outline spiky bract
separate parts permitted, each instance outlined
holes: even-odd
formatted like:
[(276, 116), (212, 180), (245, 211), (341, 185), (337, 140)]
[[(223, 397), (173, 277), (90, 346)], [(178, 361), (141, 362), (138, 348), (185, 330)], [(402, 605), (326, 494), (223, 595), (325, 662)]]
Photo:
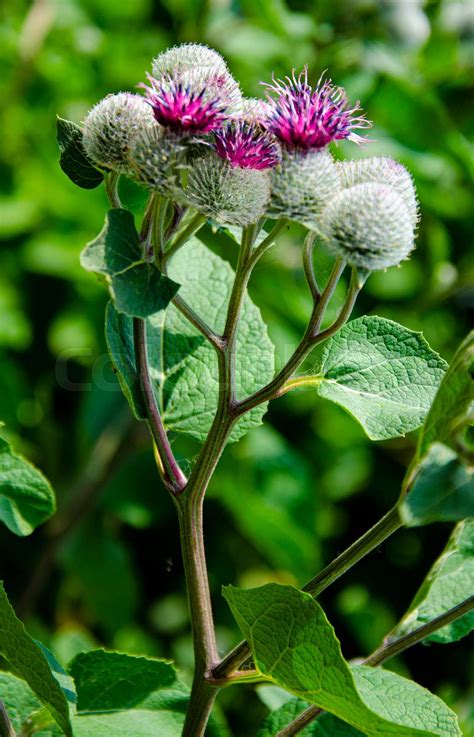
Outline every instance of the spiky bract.
[(100, 167), (104, 167), (116, 170), (123, 169), (127, 162), (127, 156), (131, 141), (138, 131), (155, 126), (152, 110), (140, 95), (128, 93), (110, 94), (104, 98), (91, 109), (84, 122), (83, 129), (83, 144), (87, 155), (93, 163)]
[(285, 218), (296, 221), (312, 229), (317, 229), (319, 214), (332, 196), (341, 189), (335, 161), (327, 150), (315, 151), (304, 153), (293, 153), (283, 150), (281, 164), (272, 171), (271, 178), (272, 193), (269, 208), (269, 216), (276, 219)]
[(320, 218), (319, 231), (335, 255), (341, 256), (350, 264), (359, 268), (374, 271), (398, 264), (407, 257), (414, 247), (414, 227), (411, 216), (402, 196), (393, 187), (375, 182), (355, 185), (336, 194), (323, 211)]
[(258, 220), (264, 214), (270, 195), (269, 175), (266, 171), (244, 168), (234, 168), (228, 162), (221, 159), (214, 153), (197, 160), (194, 164), (189, 173), (188, 183), (185, 194), (187, 202), (208, 217), (218, 222), (241, 226), (246, 226)]

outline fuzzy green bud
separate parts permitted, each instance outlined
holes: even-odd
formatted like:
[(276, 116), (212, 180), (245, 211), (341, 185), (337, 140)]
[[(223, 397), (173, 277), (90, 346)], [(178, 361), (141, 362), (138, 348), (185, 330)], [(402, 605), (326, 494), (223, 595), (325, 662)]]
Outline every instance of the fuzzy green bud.
[(214, 155), (207, 155), (196, 160), (189, 173), (188, 184), (185, 195), (188, 203), (203, 214), (217, 222), (241, 226), (246, 226), (258, 220), (264, 213), (270, 197), (270, 185), (267, 171), (233, 167), (227, 162)]
[(128, 155), (128, 168), (133, 179), (151, 189), (161, 193), (178, 198), (180, 193), (179, 173), (184, 164), (186, 145), (180, 137), (164, 129), (156, 123), (152, 126), (145, 128), (135, 135), (130, 144), (130, 149)]
[(155, 58), (152, 63), (152, 73), (154, 77), (158, 79), (165, 75), (176, 76), (198, 67), (209, 68), (215, 71), (228, 72), (228, 67), (223, 57), (215, 50), (203, 44), (188, 43), (174, 46), (164, 51)]
[(326, 241), (330, 249), (335, 255), (343, 257), (349, 264), (361, 269), (372, 271), (398, 264), (407, 257), (414, 247), (414, 223), (402, 196), (393, 187), (373, 182), (354, 185), (341, 191), (333, 197), (321, 214), (319, 233)]
[(129, 93), (109, 94), (91, 109), (83, 124), (83, 143), (87, 156), (95, 165), (116, 170), (126, 168), (128, 152), (132, 138), (141, 130), (156, 125), (151, 108), (141, 96)]
[(372, 157), (353, 161), (342, 161), (337, 163), (342, 186), (347, 187), (370, 182), (376, 182), (390, 186), (401, 195), (410, 214), (414, 225), (419, 221), (419, 211), (417, 198), (412, 176), (402, 164), (388, 157)]
[(336, 165), (330, 153), (325, 149), (305, 152), (294, 152), (284, 151), (281, 164), (273, 169), (271, 179), (272, 194), (268, 212), (269, 217), (277, 219), (286, 218), (300, 223), (311, 229), (318, 230), (319, 216), (324, 207), (333, 195), (338, 192), (341, 187)]

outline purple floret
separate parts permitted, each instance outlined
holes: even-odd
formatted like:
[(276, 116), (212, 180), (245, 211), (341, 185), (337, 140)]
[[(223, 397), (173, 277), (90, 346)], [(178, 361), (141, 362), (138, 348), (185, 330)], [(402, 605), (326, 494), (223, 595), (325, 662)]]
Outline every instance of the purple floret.
[(308, 149), (323, 148), (333, 140), (348, 139), (358, 143), (367, 140), (355, 133), (353, 129), (370, 127), (371, 123), (362, 115), (356, 116), (360, 109), (358, 103), (351, 109), (347, 109), (348, 105), (347, 96), (343, 88), (332, 85), (331, 80), (325, 80), (321, 77), (314, 89), (308, 84), (307, 66), (297, 77), (294, 71), (291, 77), (280, 80), (273, 78), (273, 84), (265, 84), (269, 91), (268, 98), (270, 109), (265, 121), (266, 127), (284, 144), (289, 148)]
[(280, 161), (280, 147), (271, 134), (265, 131), (260, 126), (241, 121), (228, 123), (222, 130), (215, 132), (215, 142), (214, 147), (218, 155), (236, 168), (245, 168), (261, 170), (275, 167)]

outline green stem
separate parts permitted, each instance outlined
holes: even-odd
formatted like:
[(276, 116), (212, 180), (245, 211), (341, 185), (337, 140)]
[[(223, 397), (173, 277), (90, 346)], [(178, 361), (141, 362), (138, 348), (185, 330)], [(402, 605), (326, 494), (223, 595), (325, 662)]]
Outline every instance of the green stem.
[[(377, 666), (389, 659), (399, 654), (408, 648), (422, 641), (429, 635), (474, 609), (474, 595), (463, 602), (410, 633), (393, 640), (386, 640), (382, 645), (363, 661), (364, 666)], [(298, 734), (313, 721), (323, 714), (325, 710), (313, 705), (306, 709), (293, 721), (277, 733), (276, 737), (293, 737)]]
[[(397, 508), (393, 507), (382, 519), (328, 565), (314, 578), (305, 585), (302, 590), (316, 597), (348, 570), (379, 545), (392, 534), (402, 526)], [(252, 654), (247, 641), (242, 641), (223, 659), (213, 671), (213, 675), (216, 680), (222, 680), (239, 668), (242, 663)]]
[(316, 597), (330, 585), (395, 532), (403, 526), (398, 512), (398, 508), (394, 507), (360, 538), (342, 553), (338, 556), (316, 576), (304, 586), (302, 590)]
[(315, 304), (317, 303), (321, 295), (314, 270), (313, 255), (314, 247), (317, 235), (314, 231), (310, 231), (307, 235), (305, 239), (303, 253), (303, 265), (307, 282)]
[(206, 217), (200, 213), (196, 213), (185, 227), (177, 235), (168, 247), (165, 253), (166, 260), (168, 260), (180, 247), (186, 243), (189, 238), (193, 235), (203, 226), (206, 221)]
[(324, 713), (324, 710), (315, 706), (311, 706), (306, 709), (289, 724), (277, 733), (274, 737), (293, 737), (302, 731), (307, 726), (319, 716)]
[[(281, 389), (301, 365), (318, 342), (327, 338), (327, 331), (319, 335), (319, 330), (328, 304), (334, 293), (335, 289), (345, 267), (345, 263), (342, 259), (338, 259), (335, 264), (326, 286), (318, 302), (314, 305), (312, 314), (306, 330), (300, 342), (289, 360), (269, 383), (249, 397), (237, 404), (236, 410), (239, 416), (262, 403), (278, 397)], [(352, 295), (350, 293), (350, 300), (353, 307)]]
[(204, 544), (202, 514), (204, 497), (210, 480), (227, 442), (235, 420), (232, 411), (235, 381), (234, 376), (235, 343), (241, 307), (249, 274), (246, 270), (248, 255), (253, 244), (255, 229), (245, 229), (233, 286), (230, 298), (222, 341), (222, 349), (218, 352), (219, 390), (218, 405), (213, 423), (190, 477), (187, 486), (176, 500), (179, 512), (182, 551), (187, 585), (189, 609), (192, 623), (195, 666), (191, 696), (188, 707), (183, 737), (199, 737), (203, 735), (216, 693), (216, 689), (220, 684), (211, 684), (213, 668), (218, 661)]
[(472, 596), (449, 610), (411, 632), (396, 638), (387, 637), (380, 647), (362, 662), (366, 665), (375, 666), (399, 654), (408, 648), (422, 641), (431, 634), (464, 615), (474, 609), (474, 596)]
[(118, 185), (120, 177), (120, 173), (113, 171), (104, 176), (105, 189), (111, 208), (121, 208), (122, 206), (118, 190)]
[(262, 256), (274, 243), (280, 232), (287, 226), (288, 222), (285, 218), (278, 221), (268, 234), (258, 245), (252, 252), (248, 261), (247, 267), (251, 271)]

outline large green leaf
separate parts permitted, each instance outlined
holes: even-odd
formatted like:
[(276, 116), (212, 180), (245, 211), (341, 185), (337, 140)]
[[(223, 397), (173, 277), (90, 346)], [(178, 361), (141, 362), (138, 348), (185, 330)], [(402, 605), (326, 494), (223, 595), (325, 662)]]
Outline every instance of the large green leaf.
[(103, 180), (103, 173), (94, 167), (88, 159), (85, 153), (82, 143), (83, 134), (81, 128), (74, 122), (63, 119), (57, 116), (57, 140), (60, 150), (60, 167), (73, 183), (82, 188), (89, 189), (96, 188)]
[(366, 316), (350, 322), (327, 342), (324, 349), (319, 377), (315, 377), (318, 394), (340, 405), (356, 418), (372, 440), (382, 440), (402, 435), (419, 427), (426, 416), (446, 368), (444, 360), (431, 349), (421, 334), (412, 331), (392, 321), (375, 316)]
[(81, 264), (86, 270), (102, 275), (108, 284), (113, 301), (117, 310), (130, 316), (144, 318), (165, 308), (179, 289), (179, 285), (160, 272), (154, 263), (144, 259), (143, 250), (134, 222), (133, 214), (126, 209), (119, 208), (108, 211), (104, 226), (95, 240), (88, 244), (81, 255)]
[[(331, 714), (324, 713), (299, 733), (299, 737), (364, 737), (363, 733), (350, 725)], [(291, 699), (266, 717), (256, 737), (274, 737), (277, 733), (291, 722), (303, 712), (310, 704), (300, 699)]]
[(449, 446), (455, 450), (459, 450), (458, 440), (467, 426), (472, 420), (472, 411), (474, 400), (474, 331), (472, 331), (463, 342), (456, 353), (440, 385), (437, 393), (420, 434), (417, 452), (417, 459), (421, 459), (427, 452), (432, 443), (439, 442)]
[(458, 521), (474, 515), (474, 469), (458, 459), (457, 453), (447, 446), (441, 443), (433, 443), (429, 450), (420, 463), (408, 494), (401, 503), (399, 509), (405, 526), (412, 527), (426, 524), (437, 521)]
[[(226, 587), (224, 593), (243, 635), (249, 642), (257, 668), (264, 678), (281, 686), (295, 695), (328, 711), (371, 737), (425, 737), (437, 735), (459, 737), (460, 733), (455, 716), (438, 698), (421, 689), (418, 697), (414, 697), (417, 686), (395, 675), (396, 680), (380, 678), (374, 687), (367, 684), (367, 678), (353, 674), (342, 656), (338, 640), (321, 607), (311, 596), (291, 587), (271, 584), (256, 589), (244, 590)], [(410, 713), (405, 713), (399, 705), (406, 699), (410, 704)], [(430, 714), (426, 714), (428, 698)]]
[[(394, 637), (408, 633), (439, 616), (468, 598), (474, 590), (474, 519), (468, 519), (456, 525), (446, 547), (431, 569), (403, 618), (393, 633)], [(458, 640), (471, 632), (474, 628), (474, 611), (471, 611), (428, 636), (425, 640), (440, 643), (447, 643)]]
[(0, 653), (7, 661), (16, 674), (25, 680), (39, 699), (44, 704), (63, 731), (68, 737), (72, 737), (72, 731), (69, 716), (69, 706), (65, 693), (54, 676), (44, 652), (28, 634), (23, 625), (17, 618), (4, 590), (3, 584), (0, 583)]
[[(174, 306), (170, 305), (166, 310), (147, 318), (147, 338), (150, 373), (159, 407), (168, 428), (202, 440), (206, 437), (216, 411), (219, 385), (218, 380), (217, 357), (213, 348), (205, 339)], [(233, 281), (233, 273), (230, 266), (193, 237), (171, 260), (169, 275), (181, 285), (180, 293), (191, 306), (214, 330), (221, 332), (224, 328), (227, 305)], [(259, 311), (247, 296), (244, 302), (237, 338), (236, 367), (236, 388), (239, 399), (250, 394), (272, 379), (274, 368), (274, 349)], [(111, 359), (119, 375), (122, 386), (136, 416), (143, 417), (144, 412), (138, 390), (131, 320), (117, 314), (113, 307), (109, 304), (106, 321), (106, 335)], [(231, 438), (236, 439), (261, 422), (267, 406), (263, 405), (256, 408), (238, 422)]]
[(71, 663), (70, 670), (76, 685), (78, 701), (77, 706), (79, 711), (129, 709), (138, 705), (148, 696), (155, 691), (171, 687), (176, 681), (176, 671), (168, 661), (133, 656), (115, 652), (107, 652), (102, 649), (79, 654)]
[(5, 439), (0, 437), (0, 518), (13, 533), (22, 536), (31, 534), (36, 527), (47, 519), (55, 512), (56, 506), (55, 495), (49, 483), (42, 473), (26, 460), (14, 453), (10, 445)]

